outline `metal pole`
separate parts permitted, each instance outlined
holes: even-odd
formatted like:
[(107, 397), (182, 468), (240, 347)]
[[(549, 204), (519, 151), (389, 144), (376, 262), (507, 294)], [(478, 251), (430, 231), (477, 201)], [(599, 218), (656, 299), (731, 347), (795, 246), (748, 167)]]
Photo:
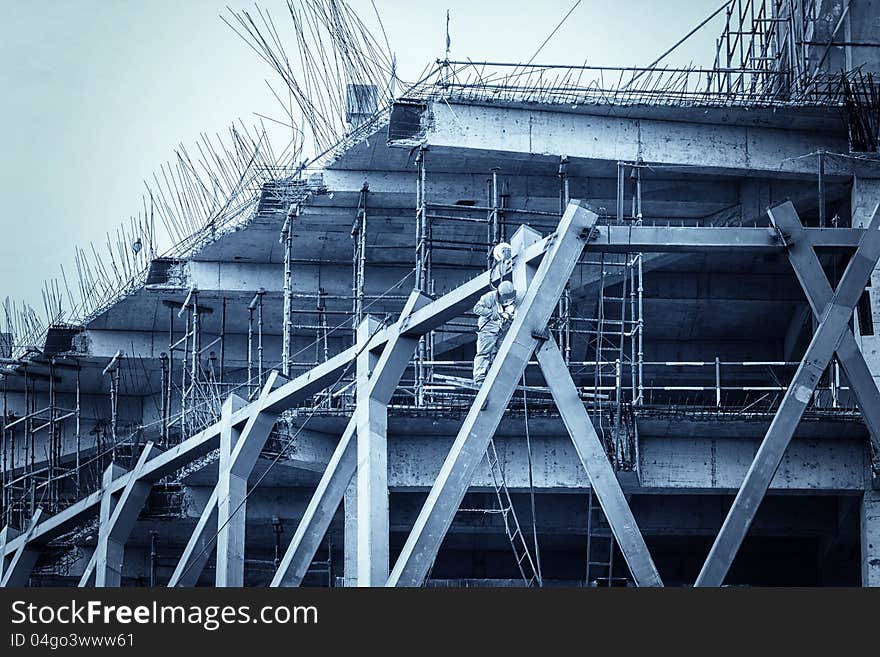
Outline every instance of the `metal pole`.
[(49, 374), (49, 465), (47, 483), (48, 500), (50, 509), (56, 511), (56, 498), (57, 494), (55, 477), (58, 464), (58, 449), (56, 435), (55, 405), (56, 401), (55, 388), (54, 359), (50, 359)]
[(264, 361), (263, 356), (263, 298), (264, 292), (263, 288), (260, 288), (257, 293), (258, 301), (258, 370), (259, 386), (261, 387), (263, 383), (263, 365)]
[(120, 374), (120, 367), (117, 365), (111, 376), (111, 401), (112, 411), (111, 429), (113, 442), (111, 456), (112, 463), (116, 461), (116, 451), (118, 427), (118, 401)]
[(247, 371), (248, 399), (252, 399), (255, 391), (253, 380), (253, 316), (254, 308), (252, 303), (247, 306), (248, 314), (247, 354)]
[(715, 384), (716, 406), (720, 408), (721, 404), (721, 390), (720, 367), (720, 359), (717, 355), (715, 358)]
[(76, 498), (79, 499), (81, 491), (81, 458), (80, 454), (81, 450), (81, 381), (80, 377), (81, 367), (78, 360), (76, 366), (75, 399), (75, 490)]
[(643, 404), (644, 400), (643, 391), (643, 331), (644, 327), (643, 316), (643, 281), (642, 254), (638, 255), (638, 286), (637, 290), (638, 298), (638, 374), (638, 390), (639, 388), (638, 399), (639, 405)]
[(491, 222), (490, 249), (494, 248), (494, 245), (500, 243), (500, 197), (498, 181), (498, 167), (494, 167), (490, 170), (492, 174), (491, 183), (492, 196), (491, 201)]
[[(193, 335), (192, 344), (192, 352), (190, 382), (193, 403), (191, 407), (194, 412), (197, 410), (199, 388), (198, 383), (200, 379), (201, 337), (200, 315), (198, 305), (198, 293), (197, 289), (193, 288), (192, 293), (192, 331)], [(193, 427), (192, 422), (189, 427)]]
[(159, 533), (155, 530), (150, 530), (150, 586), (153, 587), (157, 586), (158, 582), (157, 574), (158, 566), (157, 539)]
[[(0, 418), (0, 438), (2, 438), (2, 470), (0, 470), (0, 483), (2, 483), (2, 497), (0, 497), (0, 524), (8, 525), (7, 477), (11, 479), (10, 460), (12, 460), (12, 465), (14, 468), (14, 453), (11, 459), (7, 459), (7, 433), (6, 426), (8, 409), (7, 404), (7, 400), (8, 386), (7, 377), (4, 377), (3, 386), (3, 403), (2, 418)], [(4, 555), (0, 555), (1, 560)]]
[(562, 215), (568, 203), (569, 195), (569, 185), (567, 172), (568, 160), (567, 155), (561, 155), (558, 173), (560, 180), (560, 197), (559, 214)]
[(183, 354), (181, 372), (181, 413), (180, 422), (181, 440), (185, 439), (187, 435), (187, 402), (189, 391), (187, 384), (187, 360), (189, 356), (189, 343), (191, 328), (190, 316), (188, 313), (186, 321), (183, 348)]
[(818, 188), (819, 210), (819, 227), (823, 229), (826, 225), (826, 200), (824, 179), (825, 173), (825, 153), (824, 149), (819, 149), (818, 154)]
[(623, 223), (624, 205), (624, 163), (619, 161), (617, 164), (617, 192), (616, 217), (618, 225)]
[(170, 411), (172, 400), (173, 369), (174, 351), (174, 313), (173, 308), (169, 308), (169, 342), (168, 361), (167, 386), (165, 394), (167, 394), (167, 403), (166, 401), (167, 410), (165, 426), (165, 434), (166, 438), (170, 438), (168, 418)]
[[(420, 147), (416, 160), (418, 171), (417, 194), (416, 249), (416, 291), (427, 292), (427, 245), (426, 194), (425, 147)], [(417, 405), (423, 405), (424, 401), (425, 371), (424, 363), (427, 358), (427, 336), (422, 335), (420, 339), (415, 360), (416, 379), (415, 384), (415, 400)]]
[(225, 354), (225, 329), (226, 323), (227, 301), (226, 297), (223, 297), (222, 302), (221, 324), (219, 338), (220, 336), (220, 365), (219, 380), (220, 384), (224, 384)]
[[(630, 384), (630, 398), (633, 403), (636, 403), (637, 397), (637, 355), (636, 351), (637, 333), (636, 296), (635, 266), (636, 256), (629, 260), (630, 276), (630, 323), (628, 333), (630, 344), (630, 357), (631, 361), (630, 374), (631, 379)], [(624, 325), (622, 330), (626, 331), (627, 327)]]
[(832, 403), (832, 408), (838, 408), (839, 404), (840, 373), (840, 366), (839, 361), (835, 358), (833, 365), (833, 369), (831, 385)]
[(167, 433), (168, 429), (167, 423), (168, 419), (168, 405), (170, 400), (166, 398), (166, 389), (168, 373), (168, 358), (166, 352), (160, 353), (161, 377), (161, 428), (160, 433), (162, 447), (167, 443), (168, 437)]
[(296, 207), (292, 205), (288, 211), (287, 217), (281, 231), (281, 241), (284, 246), (284, 268), (283, 291), (283, 327), (282, 350), (282, 373), (289, 378), (290, 374), (290, 354), (292, 334), (292, 241), (292, 220)]

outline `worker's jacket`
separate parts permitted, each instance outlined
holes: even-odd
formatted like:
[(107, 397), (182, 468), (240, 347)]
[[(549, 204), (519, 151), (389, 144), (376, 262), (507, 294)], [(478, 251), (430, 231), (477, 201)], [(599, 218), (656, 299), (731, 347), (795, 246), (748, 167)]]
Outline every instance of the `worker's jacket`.
[(473, 308), (473, 312), (478, 315), (478, 330), (482, 332), (498, 334), (510, 321), (502, 319), (503, 306), (501, 304), (496, 291), (492, 290), (481, 296)]

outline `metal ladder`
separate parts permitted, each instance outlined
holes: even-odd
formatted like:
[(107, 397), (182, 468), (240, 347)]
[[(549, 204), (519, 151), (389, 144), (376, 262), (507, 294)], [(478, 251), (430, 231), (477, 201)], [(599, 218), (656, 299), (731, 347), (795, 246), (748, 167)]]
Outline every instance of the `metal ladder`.
[(327, 542), (327, 549), (326, 558), (322, 560), (314, 559), (307, 568), (306, 575), (316, 575), (326, 577), (326, 586), (333, 587), (333, 576), (332, 551), (333, 547), (331, 542)]
[(604, 586), (627, 585), (628, 577), (614, 577), (614, 555), (616, 547), (616, 541), (611, 531), (601, 507), (594, 499), (593, 489), (590, 488), (588, 499), (586, 586)]
[(518, 569), (526, 586), (530, 587), (534, 586), (541, 587), (543, 582), (527, 544), (515, 511), (509, 492), (504, 479), (504, 475), (496, 449), (494, 439), (490, 439), (486, 453), (486, 457), (490, 470), (494, 489), (506, 534), (509, 540)]
[[(628, 273), (626, 262), (607, 261), (605, 254), (602, 254), (594, 349), (595, 355), (594, 391), (595, 395), (594, 416), (598, 421), (597, 429), (615, 469), (619, 469), (625, 460), (624, 450), (621, 441), (621, 428), (623, 376), (623, 367), (626, 354), (624, 347), (625, 320), (627, 316), (625, 293)], [(611, 266), (623, 272), (622, 286), (623, 292), (620, 297), (611, 297), (606, 294), (608, 271)], [(619, 314), (617, 319), (607, 320), (608, 305), (619, 305)], [(601, 401), (604, 397), (609, 402), (604, 408)]]

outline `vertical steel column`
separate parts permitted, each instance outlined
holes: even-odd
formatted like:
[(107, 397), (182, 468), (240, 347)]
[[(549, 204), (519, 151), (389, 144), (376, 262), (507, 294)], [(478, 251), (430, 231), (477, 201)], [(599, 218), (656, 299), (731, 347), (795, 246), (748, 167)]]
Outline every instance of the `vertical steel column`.
[(370, 380), (380, 356), (365, 347), (371, 338), (381, 328), (381, 324), (375, 317), (367, 315), (358, 328), (358, 342), (361, 350), (357, 357), (357, 405), (355, 411), (356, 421), (358, 465), (357, 476), (357, 584), (361, 587), (383, 586), (387, 579), (389, 568), (389, 510), (387, 472), (387, 406), (384, 400), (374, 395)]
[(244, 400), (233, 394), (228, 397), (223, 404), (221, 416), (220, 453), (217, 489), (218, 514), (217, 519), (217, 555), (215, 581), (216, 587), (240, 587), (244, 585), (244, 565), (245, 531), (244, 522), (232, 522), (232, 514), (239, 513), (242, 521), (245, 515), (244, 503), (247, 493), (247, 476), (242, 477), (231, 474), (231, 465), (232, 455), (243, 431), (232, 424), (231, 419), (233, 413), (246, 404)]
[[(99, 538), (94, 553), (96, 566), (95, 577), (95, 587), (117, 587), (121, 585), (121, 568), (113, 568), (112, 564), (121, 564), (123, 559), (123, 545), (107, 539), (106, 530), (99, 529)], [(123, 468), (112, 461), (107, 467), (103, 475), (102, 482), (103, 493), (100, 506), (100, 528), (109, 526), (115, 504), (115, 500), (109, 491), (112, 481), (126, 472)]]
[[(357, 417), (351, 417), (310, 500), (270, 585), (275, 586), (299, 586), (342, 500), (357, 469), (357, 446), (353, 440), (357, 427)], [(389, 338), (373, 371), (369, 383), (371, 387), (370, 395), (385, 404), (389, 402), (407, 366), (418, 343), (417, 337), (398, 332), (405, 329), (403, 325), (412, 313), (428, 304), (429, 298), (417, 291), (413, 291), (404, 306), (397, 324), (398, 330)], [(347, 507), (346, 516), (350, 518), (350, 511)]]
[(154, 454), (154, 446), (152, 442), (148, 442), (141, 453), (122, 491), (114, 495), (110, 490), (114, 480), (126, 473), (125, 469), (112, 462), (105, 471), (102, 486), (103, 491), (100, 509), (100, 521), (96, 548), (84, 571), (79, 583), (80, 587), (87, 586), (94, 577), (95, 587), (121, 587), (124, 561), (124, 546), (135, 526), (138, 516), (150, 493), (153, 483), (141, 479), (145, 464)]

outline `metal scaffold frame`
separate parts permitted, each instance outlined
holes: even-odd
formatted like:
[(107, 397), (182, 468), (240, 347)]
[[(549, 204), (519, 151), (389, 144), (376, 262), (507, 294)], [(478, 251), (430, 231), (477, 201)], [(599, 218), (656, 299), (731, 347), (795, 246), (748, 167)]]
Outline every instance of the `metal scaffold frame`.
[[(360, 585), (418, 586), (422, 583), (526, 366), (535, 357), (633, 579), (638, 586), (662, 584), (587, 408), (548, 326), (566, 284), (583, 251), (616, 252), (788, 252), (820, 324), (696, 584), (720, 585), (821, 375), (836, 351), (850, 379), (874, 444), (880, 446), (880, 395), (860, 352), (853, 349), (847, 324), (867, 279), (880, 257), (880, 215), (875, 214), (867, 229), (804, 229), (790, 203), (771, 209), (774, 228), (686, 228), (626, 227), (596, 225), (597, 215), (572, 200), (554, 233), (538, 241), (522, 240), (511, 261), (493, 271), (486, 271), (434, 301), (415, 289), (397, 321), (387, 325), (365, 316), (357, 343), (291, 381), (272, 371), (256, 400), (251, 402), (233, 395), (225, 400), (221, 420), (162, 452), (148, 444), (129, 473), (112, 464), (100, 489), (56, 514), (44, 518), (39, 506), (22, 535), (8, 525), (2, 532), (2, 585), (25, 584), (43, 546), (100, 510), (99, 540), (107, 545), (95, 558), (94, 582), (116, 583), (122, 546), (147, 487), (218, 447), (221, 455), (218, 482), (171, 582), (174, 586), (194, 583), (216, 544), (218, 586), (242, 584), (244, 572), (243, 550), (249, 477), (280, 413), (322, 392), (357, 362), (357, 405), (272, 579), (272, 586), (300, 584), (359, 465), (358, 563)], [(527, 283), (521, 307), (460, 430), (395, 565), (388, 564), (387, 471), (387, 406), (421, 336), (460, 315), (496, 280), (508, 273)], [(837, 289), (832, 291), (812, 250), (816, 246), (857, 248)]]

